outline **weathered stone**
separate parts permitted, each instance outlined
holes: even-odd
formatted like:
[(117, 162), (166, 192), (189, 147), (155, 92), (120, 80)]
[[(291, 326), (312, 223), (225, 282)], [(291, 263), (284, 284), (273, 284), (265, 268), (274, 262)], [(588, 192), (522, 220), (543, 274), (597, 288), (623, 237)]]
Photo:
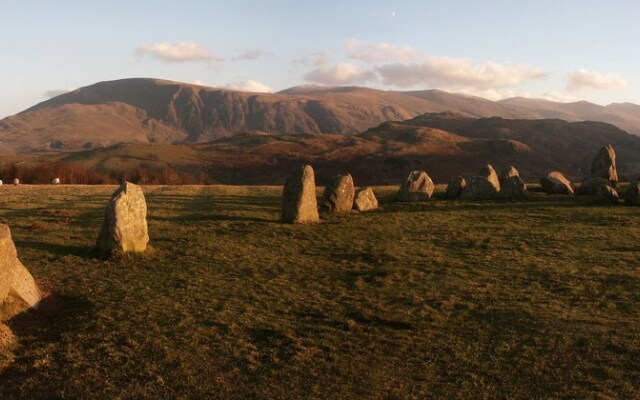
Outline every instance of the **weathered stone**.
[(432, 196), (435, 186), (433, 182), (426, 172), (422, 171), (412, 171), (409, 175), (404, 183), (400, 187), (397, 193), (396, 198), (397, 201), (412, 202), (429, 200), (428, 199)]
[(449, 182), (446, 189), (446, 196), (452, 199), (459, 198), (462, 192), (466, 185), (466, 181), (464, 177), (460, 176), (454, 176)]
[(554, 194), (571, 195), (575, 193), (573, 186), (569, 180), (561, 173), (557, 171), (551, 171), (547, 176), (540, 179), (540, 184), (543, 190), (544, 191), (549, 194)]
[(513, 166), (509, 166), (504, 170), (500, 176), (500, 181), (501, 183), (512, 177), (517, 176), (519, 177), (519, 173), (517, 169)]
[(17, 178), (16, 178), (13, 180), (13, 184), (16, 186), (18, 186), (20, 184), (20, 180)]
[(586, 178), (574, 192), (578, 195), (594, 195), (597, 193), (599, 186), (612, 186), (609, 180), (604, 178), (598, 177)]
[(617, 192), (614, 188), (609, 185), (598, 185), (596, 193), (596, 201), (600, 203), (611, 204), (617, 204), (619, 201), (619, 196)]
[(9, 327), (0, 322), (0, 353), (6, 350), (15, 343), (15, 336)]
[(313, 168), (309, 165), (306, 165), (295, 171), (287, 180), (283, 188), (282, 209), (282, 221), (290, 223), (307, 223), (319, 221), (316, 193), (315, 177)]
[(113, 194), (106, 208), (104, 222), (96, 243), (96, 246), (100, 251), (108, 253), (115, 251), (128, 252), (141, 252), (146, 250), (149, 240), (146, 216), (147, 216), (147, 207), (145, 197), (141, 188), (138, 186), (129, 182), (124, 182)]
[(488, 164), (481, 168), (479, 175), (480, 176), (487, 178), (495, 188), (495, 191), (498, 192), (500, 191), (500, 184), (498, 176), (495, 170), (491, 164)]
[(354, 183), (351, 174), (346, 174), (344, 175), (338, 175), (330, 184), (326, 186), (320, 203), (320, 210), (327, 212), (347, 213), (352, 211), (355, 193)]
[(379, 209), (379, 204), (377, 199), (371, 187), (365, 187), (363, 188), (359, 188), (355, 193), (353, 208), (361, 212)]
[(54, 185), (56, 185), (60, 184), (61, 181), (60, 178), (54, 178), (51, 183)]
[(20, 261), (17, 256), (17, 252), (8, 226), (4, 224), (0, 224), (0, 319), (14, 314), (22, 309), (35, 306), (40, 300), (40, 294), (38, 289), (32, 276)]
[(460, 196), (461, 199), (472, 200), (485, 200), (490, 199), (496, 196), (497, 192), (495, 185), (490, 180), (483, 176), (471, 176), (467, 181), (467, 183), (462, 192)]
[(529, 194), (526, 183), (517, 175), (512, 175), (506, 179), (502, 182), (501, 189), (498, 196), (502, 198), (511, 198), (515, 199), (520, 198), (526, 198)]
[(625, 201), (625, 205), (640, 206), (640, 182), (636, 181), (631, 183), (627, 189), (624, 196)]
[(618, 178), (616, 166), (616, 159), (615, 152), (611, 144), (608, 144), (602, 147), (592, 162), (591, 167), (591, 173), (592, 177), (598, 177), (606, 179), (611, 182), (611, 186), (615, 188), (617, 186)]

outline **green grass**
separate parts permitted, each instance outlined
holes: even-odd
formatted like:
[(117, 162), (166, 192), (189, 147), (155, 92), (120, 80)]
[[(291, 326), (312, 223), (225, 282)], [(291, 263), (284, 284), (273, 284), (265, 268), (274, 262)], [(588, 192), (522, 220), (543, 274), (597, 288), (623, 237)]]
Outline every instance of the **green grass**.
[(0, 187), (0, 219), (10, 225), (21, 260), (50, 294), (39, 308), (8, 321), (20, 344), (0, 357), (0, 398), (170, 398), (302, 398), (362, 399), (367, 398), (640, 398), (640, 212), (639, 208), (594, 206), (585, 198), (551, 197), (537, 193), (527, 202), (468, 202), (437, 199), (421, 204), (390, 203), (393, 188), (377, 188), (385, 211), (332, 217), (317, 225), (279, 224), (280, 187), (146, 187), (152, 250), (144, 254), (101, 260), (91, 249), (100, 228), (104, 207), (115, 187)]

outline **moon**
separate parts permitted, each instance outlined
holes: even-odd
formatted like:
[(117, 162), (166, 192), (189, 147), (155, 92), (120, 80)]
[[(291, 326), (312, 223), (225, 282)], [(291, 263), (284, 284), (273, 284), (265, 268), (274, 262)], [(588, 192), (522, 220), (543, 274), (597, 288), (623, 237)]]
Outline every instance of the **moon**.
[(395, 18), (396, 16), (396, 12), (394, 11), (393, 10), (391, 14), (392, 18)]

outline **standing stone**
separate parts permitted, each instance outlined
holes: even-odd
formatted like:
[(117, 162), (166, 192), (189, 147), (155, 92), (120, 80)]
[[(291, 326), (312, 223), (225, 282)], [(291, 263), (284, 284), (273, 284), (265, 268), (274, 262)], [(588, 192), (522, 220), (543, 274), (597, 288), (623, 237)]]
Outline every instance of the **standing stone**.
[(571, 195), (575, 193), (573, 186), (569, 180), (561, 173), (557, 171), (551, 171), (547, 176), (540, 179), (540, 184), (543, 190), (544, 191), (549, 194), (554, 194)]
[(300, 223), (317, 222), (319, 219), (316, 196), (316, 188), (313, 168), (310, 165), (306, 165), (295, 171), (287, 180), (283, 189), (282, 212), (282, 221), (290, 223)]
[(355, 193), (353, 208), (354, 208), (361, 212), (379, 209), (379, 204), (377, 199), (371, 187), (365, 187), (363, 188), (359, 188)]
[(483, 167), (482, 167), (480, 171), (479, 176), (487, 178), (495, 188), (495, 191), (498, 192), (500, 191), (500, 184), (498, 176), (495, 170), (491, 164), (488, 164)]
[(343, 213), (347, 213), (352, 211), (355, 193), (354, 183), (351, 174), (346, 174), (344, 175), (338, 175), (330, 184), (326, 186), (321, 200), (320, 207), (320, 211)]
[(611, 186), (615, 188), (617, 186), (618, 178), (616, 166), (616, 159), (615, 152), (611, 144), (608, 144), (602, 147), (592, 162), (591, 167), (591, 173), (592, 177), (598, 177), (607, 179), (611, 182)]
[(624, 200), (625, 198), (625, 205), (640, 206), (640, 181), (631, 182), (625, 193)]
[(509, 177), (502, 182), (501, 189), (498, 195), (502, 198), (518, 199), (526, 198), (529, 194), (527, 190), (527, 185), (518, 175), (514, 175)]
[(435, 186), (433, 182), (426, 172), (422, 171), (412, 171), (409, 175), (404, 183), (400, 187), (396, 195), (396, 201), (411, 202), (424, 201), (430, 199), (433, 193)]
[(109, 253), (114, 251), (129, 252), (141, 252), (146, 250), (149, 240), (146, 216), (147, 216), (147, 207), (144, 195), (142, 189), (138, 186), (129, 182), (124, 182), (113, 194), (106, 208), (104, 222), (96, 243), (96, 247), (102, 252)]
[(56, 185), (60, 184), (61, 181), (60, 178), (54, 178), (51, 183), (54, 185)]
[(468, 180), (466, 185), (462, 191), (460, 198), (468, 200), (485, 200), (493, 198), (497, 193), (495, 185), (490, 180), (483, 176), (471, 176)]
[(17, 252), (8, 226), (4, 224), (0, 224), (0, 319), (8, 317), (20, 311), (25, 308), (35, 306), (40, 300), (40, 294), (38, 289), (32, 276), (20, 261), (17, 256)]
[(16, 186), (18, 186), (20, 184), (20, 180), (17, 178), (16, 178), (13, 180), (13, 184)]
[(454, 176), (449, 182), (446, 189), (446, 196), (452, 199), (459, 198), (462, 192), (466, 185), (466, 181), (464, 177), (460, 176)]
[(519, 177), (519, 173), (517, 169), (513, 166), (509, 166), (508, 168), (504, 170), (500, 176), (500, 181), (501, 183), (512, 177), (517, 176)]

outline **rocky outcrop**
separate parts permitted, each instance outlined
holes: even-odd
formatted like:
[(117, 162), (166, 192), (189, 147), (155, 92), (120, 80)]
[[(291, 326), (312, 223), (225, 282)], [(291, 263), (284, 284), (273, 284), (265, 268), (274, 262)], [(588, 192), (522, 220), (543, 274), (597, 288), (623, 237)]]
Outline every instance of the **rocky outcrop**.
[(295, 223), (310, 223), (319, 221), (316, 193), (315, 177), (313, 168), (309, 165), (305, 165), (293, 173), (286, 182), (283, 189), (281, 216), (282, 222)]
[(0, 320), (16, 314), (26, 308), (33, 307), (40, 301), (40, 294), (38, 289), (32, 276), (20, 261), (17, 256), (17, 251), (14, 244), (9, 227), (4, 224), (0, 224)]
[(459, 198), (462, 192), (466, 185), (466, 181), (464, 177), (460, 176), (454, 176), (449, 182), (446, 189), (446, 196), (451, 199)]
[(369, 211), (379, 209), (379, 204), (377, 199), (371, 187), (363, 187), (365, 188), (360, 188), (355, 192), (355, 196), (353, 204), (353, 208), (361, 212)]
[(355, 194), (355, 189), (353, 180), (351, 174), (346, 174), (344, 175), (338, 175), (330, 184), (326, 186), (320, 203), (320, 210), (326, 212), (348, 213), (352, 210)]
[(147, 222), (147, 207), (145, 197), (140, 187), (129, 182), (124, 182), (113, 194), (106, 208), (104, 222), (96, 243), (98, 250), (105, 253), (110, 253), (114, 251), (127, 252), (141, 252), (146, 250), (149, 240)]
[(594, 177), (603, 178), (609, 180), (613, 188), (617, 187), (618, 177), (616, 166), (616, 155), (612, 145), (608, 144), (602, 147), (592, 162), (590, 170), (591, 170), (591, 176)]
[(540, 184), (543, 191), (550, 194), (573, 195), (575, 191), (573, 186), (571, 182), (561, 173), (557, 171), (551, 171), (547, 176), (540, 179)]
[(396, 198), (397, 201), (410, 202), (424, 201), (430, 199), (433, 193), (435, 186), (433, 182), (427, 173), (423, 171), (412, 171), (409, 175), (404, 183), (400, 187), (397, 193)]
[(517, 175), (512, 175), (504, 180), (502, 183), (500, 192), (499, 192), (498, 196), (502, 198), (513, 199), (520, 199), (525, 198), (529, 196), (526, 183)]
[(466, 185), (462, 191), (460, 197), (461, 199), (470, 200), (485, 200), (490, 199), (495, 197), (498, 192), (497, 191), (493, 181), (492, 183), (488, 178), (481, 176), (471, 176), (467, 181)]

